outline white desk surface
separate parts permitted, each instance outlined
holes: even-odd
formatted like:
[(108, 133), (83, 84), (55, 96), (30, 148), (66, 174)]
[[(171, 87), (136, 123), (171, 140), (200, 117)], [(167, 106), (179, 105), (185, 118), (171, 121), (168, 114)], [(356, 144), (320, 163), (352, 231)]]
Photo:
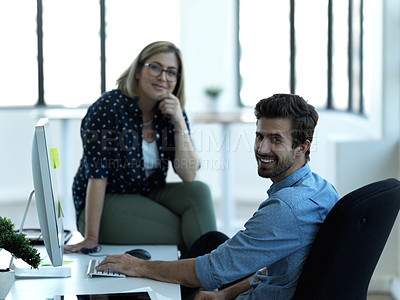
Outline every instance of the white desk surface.
[[(87, 255), (75, 253), (64, 255), (64, 261), (69, 263), (63, 265), (71, 267), (71, 277), (67, 278), (48, 278), (26, 279), (16, 279), (13, 286), (5, 300), (13, 300), (36, 299), (40, 300), (51, 299), (56, 295), (75, 294), (86, 294), (95, 293), (97, 294), (115, 292), (125, 292), (147, 287), (151, 288), (154, 292), (160, 295), (160, 299), (181, 299), (179, 285), (160, 282), (148, 279), (128, 277), (124, 278), (100, 277), (96, 277), (88, 278), (86, 274), (89, 260), (95, 257)], [(132, 249), (141, 248), (150, 252), (152, 256), (152, 260), (177, 260), (177, 246), (138, 245), (102, 245), (102, 250), (95, 255), (104, 254), (120, 254)], [(37, 247), (43, 258), (46, 253), (44, 246)], [(104, 257), (97, 257), (101, 259)]]

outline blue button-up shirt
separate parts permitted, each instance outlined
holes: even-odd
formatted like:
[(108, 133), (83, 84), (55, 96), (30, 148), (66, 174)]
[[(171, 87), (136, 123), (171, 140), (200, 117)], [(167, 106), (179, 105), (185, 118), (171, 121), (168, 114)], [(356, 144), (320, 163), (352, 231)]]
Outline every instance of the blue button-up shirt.
[(257, 280), (250, 278), (251, 289), (241, 295), (236, 299), (289, 299), (293, 296), (301, 270), (320, 225), (339, 197), (335, 189), (330, 183), (311, 171), (309, 165), (307, 164), (278, 183), (272, 185), (268, 191), (268, 199), (263, 202), (251, 218), (246, 222), (244, 230), (239, 232), (211, 253), (198, 258), (195, 262), (196, 274), (203, 288), (212, 290), (253, 274), (267, 266), (267, 275), (257, 274)]

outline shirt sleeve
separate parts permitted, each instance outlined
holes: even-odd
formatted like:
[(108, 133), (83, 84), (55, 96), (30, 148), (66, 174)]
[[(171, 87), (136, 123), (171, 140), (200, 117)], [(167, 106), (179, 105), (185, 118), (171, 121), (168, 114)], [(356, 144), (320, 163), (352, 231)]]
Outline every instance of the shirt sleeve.
[(301, 243), (301, 237), (297, 219), (291, 208), (284, 202), (277, 199), (268, 199), (262, 203), (260, 207), (255, 213), (247, 222), (244, 230), (239, 232), (211, 253), (203, 256), (196, 259), (195, 264), (196, 274), (203, 288), (210, 290), (218, 288), (225, 284), (241, 279), (253, 274), (260, 269), (278, 261), (295, 251)]
[[(174, 161), (175, 157), (175, 135), (174, 137), (175, 130), (172, 124), (172, 122), (170, 122), (170, 127), (168, 130), (168, 136), (167, 143), (168, 147), (165, 149), (167, 149), (165, 152), (167, 160)], [(183, 116), (188, 129), (190, 135), (190, 129), (189, 120), (188, 118), (185, 110), (183, 110)]]
[(103, 178), (108, 176), (109, 171), (107, 167), (113, 156), (118, 143), (118, 137), (112, 128), (116, 128), (113, 124), (113, 116), (106, 104), (102, 101), (98, 101), (90, 107), (81, 125), (81, 136), (84, 156), (85, 170), (85, 178)]

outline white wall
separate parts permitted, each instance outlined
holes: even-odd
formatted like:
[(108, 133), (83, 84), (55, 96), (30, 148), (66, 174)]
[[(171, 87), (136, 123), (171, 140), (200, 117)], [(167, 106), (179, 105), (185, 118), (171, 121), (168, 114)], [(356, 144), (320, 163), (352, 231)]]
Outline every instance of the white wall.
[[(339, 112), (320, 111), (320, 119), (311, 153), (311, 166), (313, 170), (329, 180), (336, 186), (340, 195), (373, 181), (389, 177), (400, 177), (400, 153), (399, 149), (400, 127), (400, 61), (400, 39), (399, 35), (400, 5), (397, 0), (372, 1), (374, 8), (371, 13), (375, 21), (368, 30), (374, 30), (374, 38), (368, 42), (366, 57), (371, 76), (367, 83), (370, 87), (371, 100), (371, 113), (368, 118)], [(208, 110), (209, 101), (204, 94), (204, 87), (216, 84), (223, 86), (224, 91), (221, 97), (221, 111), (228, 111), (234, 109), (237, 97), (236, 90), (235, 65), (231, 63), (235, 56), (234, 34), (231, 30), (234, 26), (234, 1), (226, 0), (184, 0), (181, 7), (182, 21), (182, 40), (181, 47), (184, 54), (187, 79), (188, 114), (194, 119), (196, 113)], [(15, 110), (0, 110), (0, 204), (6, 202), (25, 201), (32, 188), (30, 165), (30, 151), (33, 127), (42, 112), (21, 109)], [(234, 124), (229, 133), (230, 151), (234, 152), (235, 164), (235, 183), (233, 187), (238, 200), (254, 201), (261, 202), (265, 197), (269, 182), (257, 177), (253, 153), (254, 123)], [(204, 166), (197, 178), (209, 184), (216, 201), (222, 197), (221, 184), (221, 169), (228, 166), (224, 160), (226, 153), (222, 153), (221, 145), (227, 141), (222, 135), (220, 126), (215, 124), (192, 124), (193, 138)], [(55, 117), (52, 122), (54, 140), (60, 144), (61, 163), (73, 174), (79, 162), (81, 151), (79, 136), (79, 120), (73, 120), (69, 124), (67, 137), (62, 134), (66, 129), (58, 110), (47, 114)], [(383, 278), (399, 277), (400, 272), (399, 249), (399, 229), (396, 225), (375, 273), (376, 282)], [(64, 206), (69, 207), (66, 212), (69, 221), (67, 227), (74, 224), (70, 193), (72, 177), (62, 178), (62, 185)], [(74, 118), (84, 112), (66, 111)], [(7, 215), (6, 211), (0, 211), (0, 215)], [(175, 180), (175, 176), (170, 175), (169, 180)], [(385, 287), (388, 281), (383, 280)]]

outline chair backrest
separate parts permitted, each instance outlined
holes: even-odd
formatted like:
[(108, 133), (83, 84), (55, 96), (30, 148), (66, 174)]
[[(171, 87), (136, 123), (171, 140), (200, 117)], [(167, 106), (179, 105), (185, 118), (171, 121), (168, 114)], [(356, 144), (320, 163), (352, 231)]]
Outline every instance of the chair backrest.
[(306, 261), (295, 292), (294, 299), (321, 300), (338, 299), (345, 300), (366, 299), (369, 283), (395, 221), (400, 207), (400, 183), (397, 179), (391, 178), (366, 185), (348, 194), (339, 200), (329, 213), (320, 228)]

